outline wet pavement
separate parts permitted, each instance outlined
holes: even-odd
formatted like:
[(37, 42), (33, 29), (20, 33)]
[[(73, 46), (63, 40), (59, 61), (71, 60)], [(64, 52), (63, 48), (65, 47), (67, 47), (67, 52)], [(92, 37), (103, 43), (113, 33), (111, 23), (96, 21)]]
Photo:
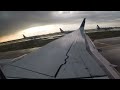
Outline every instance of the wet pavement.
[(94, 43), (96, 47), (102, 50), (102, 52), (100, 52), (110, 63), (119, 66), (115, 68), (120, 72), (120, 37), (116, 37), (114, 38), (110, 38), (95, 40)]
[(37, 47), (35, 48), (25, 49), (12, 51), (4, 52), (0, 52), (0, 60), (5, 59), (10, 59), (15, 58), (21, 56), (25, 54), (27, 54), (36, 50), (40, 48), (41, 47)]
[[(99, 39), (94, 41), (95, 46), (103, 51), (101, 52), (100, 53), (112, 64), (118, 65), (118, 67), (116, 68), (120, 73), (120, 37), (115, 37), (113, 38)], [(9, 59), (16, 58), (25, 54), (27, 54), (36, 50), (40, 48), (41, 47), (37, 47), (35, 48), (25, 49), (13, 51), (4, 52), (0, 52), (0, 60), (7, 59)]]

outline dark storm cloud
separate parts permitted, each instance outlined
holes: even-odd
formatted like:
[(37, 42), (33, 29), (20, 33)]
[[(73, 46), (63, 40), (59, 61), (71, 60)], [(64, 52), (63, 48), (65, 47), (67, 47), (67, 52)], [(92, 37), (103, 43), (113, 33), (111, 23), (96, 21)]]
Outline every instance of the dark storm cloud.
[(49, 16), (50, 12), (41, 12), (29, 11), (25, 12), (27, 11), (1, 11), (0, 14), (0, 35), (3, 35), (11, 33), (16, 32), (16, 30), (21, 29), (22, 31), (22, 29), (30, 27), (32, 25), (38, 24), (41, 25), (45, 24), (45, 22), (49, 22), (49, 18), (48, 18), (50, 15)]
[(97, 23), (101, 22), (105, 23), (110, 22), (114, 22), (115, 24), (115, 22), (119, 23), (120, 21), (120, 12), (118, 11), (112, 11), (114, 12), (110, 11), (84, 11), (68, 12), (70, 11), (66, 12), (50, 11), (0, 11), (0, 36), (11, 34), (18, 31), (18, 30), (22, 30), (28, 28), (32, 26), (44, 25), (53, 24), (67, 24), (74, 23), (72, 24), (78, 23), (82, 22), (81, 21), (84, 17), (87, 18), (87, 23)]
[(66, 24), (73, 23), (73, 24), (76, 23), (80, 24), (82, 19), (85, 18), (87, 18), (86, 23), (89, 24), (94, 24), (99, 23), (97, 24), (102, 23), (120, 23), (120, 11), (77, 11), (72, 13), (71, 14), (73, 15), (68, 14), (68, 16), (66, 18), (59, 15), (58, 16), (56, 15), (58, 17), (54, 17), (56, 18), (55, 21), (57, 21), (57, 22)]

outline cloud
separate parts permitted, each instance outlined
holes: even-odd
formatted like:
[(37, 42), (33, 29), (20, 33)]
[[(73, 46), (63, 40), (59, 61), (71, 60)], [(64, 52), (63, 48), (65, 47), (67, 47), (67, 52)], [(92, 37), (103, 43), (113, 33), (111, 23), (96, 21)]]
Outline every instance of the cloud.
[(22, 30), (22, 29), (30, 27), (32, 25), (38, 24), (41, 25), (45, 24), (45, 21), (46, 23), (48, 19), (49, 21), (49, 12), (40, 12), (32, 11), (34, 12), (30, 11), (1, 11), (0, 14), (0, 35), (8, 34), (10, 33), (17, 32), (17, 30)]
[(85, 23), (89, 24), (89, 26), (93, 24), (103, 24), (101, 25), (105, 24), (106, 25), (108, 23), (113, 23), (113, 25), (118, 25), (119, 27), (120, 19), (120, 12), (118, 11), (0, 11), (0, 36), (2, 36), (12, 34), (21, 30), (34, 26), (40, 26), (52, 24), (80, 24), (82, 19), (85, 17), (86, 19), (87, 17), (87, 22)]

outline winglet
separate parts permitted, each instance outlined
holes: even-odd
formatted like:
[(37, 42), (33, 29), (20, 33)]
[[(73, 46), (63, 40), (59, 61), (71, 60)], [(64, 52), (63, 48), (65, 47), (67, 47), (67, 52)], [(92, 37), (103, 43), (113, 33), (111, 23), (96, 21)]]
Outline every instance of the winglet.
[(80, 27), (81, 29), (83, 27), (84, 29), (85, 23), (86, 18), (84, 18)]

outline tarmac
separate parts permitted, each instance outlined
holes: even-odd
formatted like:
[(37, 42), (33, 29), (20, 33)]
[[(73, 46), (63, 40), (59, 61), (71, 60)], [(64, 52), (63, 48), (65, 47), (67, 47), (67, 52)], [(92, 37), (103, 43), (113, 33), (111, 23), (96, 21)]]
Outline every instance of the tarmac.
[(120, 37), (116, 37), (112, 38), (108, 38), (95, 40), (94, 43), (97, 48), (103, 50), (100, 52), (102, 56), (103, 55), (111, 64), (117, 65), (116, 70), (118, 70), (119, 73), (120, 71), (120, 53), (119, 55), (120, 51)]
[[(116, 70), (118, 70), (119, 73), (120, 71), (120, 54), (119, 56), (120, 50), (120, 37), (114, 37), (112, 38), (98, 39), (94, 41), (94, 43), (97, 48), (103, 50), (100, 52), (102, 56), (103, 55), (111, 64), (117, 65)], [(0, 60), (7, 59), (12, 59), (13, 57), (13, 59), (23, 55), (26, 54), (27, 54), (36, 50), (40, 48), (41, 47), (39, 47), (35, 48), (25, 49), (13, 51), (4, 52), (0, 52)]]
[(0, 60), (7, 59), (12, 59), (16, 58), (25, 54), (27, 54), (36, 50), (40, 48), (41, 47), (35, 47), (37, 48), (32, 48), (19, 50), (12, 51), (4, 52), (0, 52)]

